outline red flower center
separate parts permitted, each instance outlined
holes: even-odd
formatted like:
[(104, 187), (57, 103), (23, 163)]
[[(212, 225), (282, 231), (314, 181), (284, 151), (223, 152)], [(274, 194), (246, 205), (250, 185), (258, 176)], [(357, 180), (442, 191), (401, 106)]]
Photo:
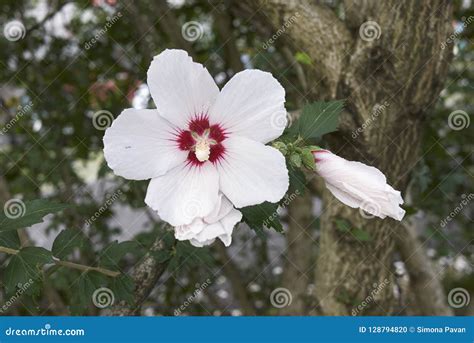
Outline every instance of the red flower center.
[(188, 130), (181, 130), (177, 138), (178, 148), (184, 151), (189, 151), (188, 156), (188, 162), (194, 165), (200, 165), (208, 161), (214, 163), (224, 156), (225, 150), (224, 146), (221, 144), (227, 137), (226, 133), (218, 124), (210, 125), (208, 117), (205, 115), (198, 115), (189, 122)]

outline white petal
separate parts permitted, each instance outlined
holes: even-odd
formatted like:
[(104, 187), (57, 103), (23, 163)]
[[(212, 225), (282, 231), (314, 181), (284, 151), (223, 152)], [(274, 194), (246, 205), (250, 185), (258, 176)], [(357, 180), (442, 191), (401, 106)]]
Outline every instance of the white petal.
[(200, 247), (213, 243), (216, 238), (219, 238), (226, 246), (230, 245), (232, 238), (233, 227), (242, 219), (242, 215), (240, 211), (234, 209), (234, 208), (228, 199), (220, 193), (219, 196), (219, 200), (214, 210), (209, 215), (204, 218), (195, 218), (192, 223), (188, 225), (182, 225), (175, 228), (175, 237), (179, 240), (190, 240), (190, 243), (195, 246)]
[(210, 118), (212, 123), (220, 124), (228, 133), (253, 139), (263, 143), (266, 143), (273, 140), (281, 135), (287, 124), (287, 113), (284, 106), (285, 100), (285, 91), (278, 81), (269, 73), (258, 70), (246, 70), (236, 74), (223, 88), (210, 112)]
[(152, 179), (149, 184), (145, 200), (146, 204), (156, 211), (163, 220), (174, 226), (185, 225), (190, 224), (196, 217), (204, 217), (210, 214), (214, 209), (218, 200), (218, 174), (216, 169), (212, 163), (206, 163), (200, 166), (193, 166), (185, 162), (162, 176)]
[(223, 242), (225, 246), (230, 246), (232, 239), (232, 233), (235, 226), (242, 218), (241, 212), (231, 207), (231, 211), (226, 214), (220, 221), (210, 224), (206, 226), (197, 234), (193, 237), (192, 241), (201, 245), (207, 245), (213, 242), (215, 238), (219, 238)]
[(103, 139), (104, 145), (104, 153), (108, 166), (113, 170), (115, 174), (129, 179), (138, 180), (148, 179), (159, 176), (186, 160), (187, 156), (186, 152), (180, 150), (176, 141), (176, 130), (174, 126), (158, 115), (157, 110), (137, 109), (126, 109), (115, 119), (111, 126), (106, 131)]
[(213, 79), (207, 70), (203, 65), (193, 62), (191, 57), (183, 50), (171, 50), (167, 49), (155, 57), (151, 64), (147, 74), (147, 81), (150, 92), (160, 114), (169, 121), (182, 129), (186, 128), (189, 121), (192, 116), (200, 114), (206, 114), (220, 92)]
[(221, 190), (237, 208), (259, 204), (266, 201), (276, 203), (283, 197), (287, 190), (289, 185), (289, 179), (284, 157), (278, 150), (255, 141), (246, 138), (233, 136), (224, 141), (225, 153), (224, 157), (217, 165), (219, 173), (220, 185)]
[(233, 209), (220, 221), (224, 229), (225, 233), (220, 235), (219, 238), (224, 244), (225, 246), (229, 246), (231, 243), (233, 230), (236, 224), (241, 221), (242, 217), (242, 213), (235, 209)]
[(233, 208), (233, 206), (231, 202), (221, 193), (219, 195), (219, 199), (217, 205), (213, 211), (203, 219), (207, 223), (213, 223), (217, 222), (227, 215)]
[(197, 218), (193, 220), (191, 224), (187, 225), (182, 225), (175, 227), (175, 236), (177, 240), (188, 240), (192, 239), (199, 233), (208, 225), (203, 222), (202, 218)]
[(340, 201), (346, 205), (352, 208), (358, 208), (360, 204), (360, 199), (356, 198), (349, 193), (343, 190), (331, 185), (330, 183), (326, 183), (326, 186), (331, 193)]

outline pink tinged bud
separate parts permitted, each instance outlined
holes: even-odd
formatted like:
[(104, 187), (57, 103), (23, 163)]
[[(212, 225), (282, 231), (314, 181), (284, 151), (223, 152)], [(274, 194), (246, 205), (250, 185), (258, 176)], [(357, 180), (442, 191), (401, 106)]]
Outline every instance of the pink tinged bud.
[(359, 162), (349, 161), (334, 154), (327, 150), (317, 150), (313, 152), (316, 163), (316, 171), (325, 181), (326, 186), (331, 193), (339, 200), (343, 203), (353, 208), (360, 208), (366, 212), (383, 219), (387, 216), (391, 217), (399, 221), (404, 217), (405, 212), (399, 205), (404, 204), (400, 191), (396, 191), (387, 183), (385, 175), (375, 167), (369, 166)]

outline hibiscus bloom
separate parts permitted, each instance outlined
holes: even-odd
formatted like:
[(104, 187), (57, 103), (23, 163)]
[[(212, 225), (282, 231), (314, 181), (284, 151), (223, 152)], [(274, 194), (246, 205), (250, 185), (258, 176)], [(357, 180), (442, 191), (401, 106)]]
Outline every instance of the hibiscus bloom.
[[(195, 239), (194, 243), (199, 244), (218, 237), (230, 243), (228, 237), (230, 224), (235, 225), (238, 210), (228, 211), (229, 204), (239, 208), (259, 204), (265, 201), (278, 202), (287, 191), (289, 180), (284, 157), (279, 151), (265, 144), (280, 136), (286, 126), (285, 91), (278, 81), (269, 73), (257, 70), (247, 70), (237, 73), (220, 91), (208, 71), (201, 64), (195, 63), (183, 50), (166, 50), (154, 58), (148, 71), (148, 85), (157, 109), (125, 109), (115, 120), (104, 136), (104, 152), (107, 163), (114, 173), (128, 179), (139, 180), (150, 179), (145, 201), (163, 220), (178, 228), (176, 234), (178, 238)], [(211, 238), (210, 231), (217, 233)], [(197, 233), (192, 235), (185, 230)]]
[(385, 175), (375, 167), (369, 166), (359, 162), (349, 161), (334, 154), (327, 150), (321, 149), (312, 152), (316, 162), (316, 171), (325, 181), (326, 186), (331, 193), (339, 200), (343, 203), (353, 208), (360, 208), (366, 212), (383, 219), (387, 216), (391, 217), (399, 221), (404, 217), (405, 211), (398, 205), (403, 204), (403, 200), (399, 191), (394, 190), (391, 186), (387, 184)]

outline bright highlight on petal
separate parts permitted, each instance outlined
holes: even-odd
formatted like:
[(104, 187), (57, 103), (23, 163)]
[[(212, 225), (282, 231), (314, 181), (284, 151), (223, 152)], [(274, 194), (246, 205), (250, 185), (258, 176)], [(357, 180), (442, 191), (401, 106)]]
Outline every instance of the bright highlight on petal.
[(385, 175), (381, 171), (374, 167), (368, 166), (359, 162), (349, 161), (334, 154), (327, 150), (317, 150), (313, 152), (316, 162), (316, 171), (324, 180), (329, 191), (339, 200), (348, 206), (355, 208), (359, 208), (373, 215), (383, 219), (388, 216), (400, 221), (404, 216), (405, 212), (399, 205), (403, 204), (403, 200), (399, 191), (394, 190), (391, 186), (387, 184)]

